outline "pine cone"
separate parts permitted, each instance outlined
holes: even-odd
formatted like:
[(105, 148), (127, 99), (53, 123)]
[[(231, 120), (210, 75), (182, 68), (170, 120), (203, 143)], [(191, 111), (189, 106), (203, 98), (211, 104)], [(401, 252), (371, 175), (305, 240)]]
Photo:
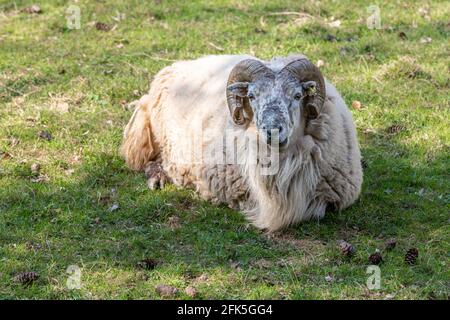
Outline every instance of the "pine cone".
[(145, 258), (147, 259), (142, 260), (137, 263), (137, 267), (148, 270), (152, 270), (158, 265), (158, 261), (154, 259), (149, 258)]
[(395, 134), (405, 130), (406, 129), (405, 126), (404, 126), (400, 124), (395, 124), (391, 125), (391, 126), (387, 128), (387, 132), (391, 134)]
[(408, 250), (405, 256), (405, 262), (410, 265), (411, 265), (415, 264), (419, 254), (418, 249), (414, 248), (412, 248)]
[(387, 251), (393, 250), (396, 246), (397, 242), (396, 239), (388, 239), (390, 240), (386, 241), (386, 250), (389, 250)]
[(369, 262), (374, 265), (378, 265), (382, 263), (383, 261), (383, 260), (382, 256), (380, 252), (375, 252), (369, 256)]
[(29, 285), (33, 283), (34, 281), (38, 280), (39, 276), (37, 273), (33, 272), (23, 272), (21, 273), (20, 273), (14, 277), (14, 282), (19, 283), (25, 285)]
[(343, 240), (339, 242), (339, 247), (341, 251), (342, 254), (347, 257), (350, 257), (354, 255), (356, 251), (356, 248), (351, 244)]

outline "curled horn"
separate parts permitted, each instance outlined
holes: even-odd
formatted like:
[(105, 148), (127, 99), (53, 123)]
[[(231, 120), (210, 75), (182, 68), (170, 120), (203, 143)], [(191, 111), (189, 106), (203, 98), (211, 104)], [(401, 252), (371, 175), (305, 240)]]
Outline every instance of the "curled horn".
[(303, 89), (305, 93), (304, 104), (308, 118), (313, 119), (317, 117), (324, 103), (326, 95), (325, 82), (323, 76), (318, 68), (306, 58), (302, 58), (291, 62), (284, 67), (282, 70), (288, 72), (302, 83)]
[[(230, 86), (236, 83), (241, 82), (239, 83), (245, 82), (250, 83), (261, 77), (272, 76), (272, 71), (268, 68), (260, 61), (252, 59), (246, 59), (237, 64), (231, 71), (228, 80), (226, 94), (228, 106), (231, 115), (234, 122), (239, 125), (243, 125), (251, 120), (252, 111), (246, 99), (233, 93)], [(246, 112), (247, 118), (245, 115)]]

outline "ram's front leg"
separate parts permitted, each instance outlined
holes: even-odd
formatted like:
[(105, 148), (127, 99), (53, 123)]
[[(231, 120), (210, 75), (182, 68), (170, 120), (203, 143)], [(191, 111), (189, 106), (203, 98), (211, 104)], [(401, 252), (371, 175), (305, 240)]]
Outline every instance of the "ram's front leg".
[(145, 172), (147, 179), (147, 184), (149, 188), (153, 190), (154, 189), (160, 188), (162, 189), (166, 183), (170, 183), (172, 181), (171, 180), (164, 170), (159, 162), (151, 161), (149, 162), (148, 162), (145, 168)]

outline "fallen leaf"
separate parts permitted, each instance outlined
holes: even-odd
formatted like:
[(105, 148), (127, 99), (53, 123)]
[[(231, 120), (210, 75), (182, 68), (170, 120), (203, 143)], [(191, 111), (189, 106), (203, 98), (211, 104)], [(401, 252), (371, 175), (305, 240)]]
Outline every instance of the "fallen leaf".
[(223, 48), (219, 46), (218, 46), (211, 42), (208, 42), (209, 45), (215, 49), (219, 51), (224, 51), (224, 48)]

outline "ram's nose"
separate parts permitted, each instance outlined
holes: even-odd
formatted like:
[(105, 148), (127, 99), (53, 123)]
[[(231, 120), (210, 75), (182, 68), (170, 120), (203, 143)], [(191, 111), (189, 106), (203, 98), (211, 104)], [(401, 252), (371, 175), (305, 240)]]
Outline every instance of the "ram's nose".
[(278, 144), (281, 148), (287, 144), (287, 140), (288, 140), (285, 133), (285, 130), (280, 126), (277, 127), (271, 128), (264, 127), (263, 130), (265, 135), (265, 139), (267, 144), (271, 144), (272, 142), (276, 142), (276, 140), (278, 140)]

